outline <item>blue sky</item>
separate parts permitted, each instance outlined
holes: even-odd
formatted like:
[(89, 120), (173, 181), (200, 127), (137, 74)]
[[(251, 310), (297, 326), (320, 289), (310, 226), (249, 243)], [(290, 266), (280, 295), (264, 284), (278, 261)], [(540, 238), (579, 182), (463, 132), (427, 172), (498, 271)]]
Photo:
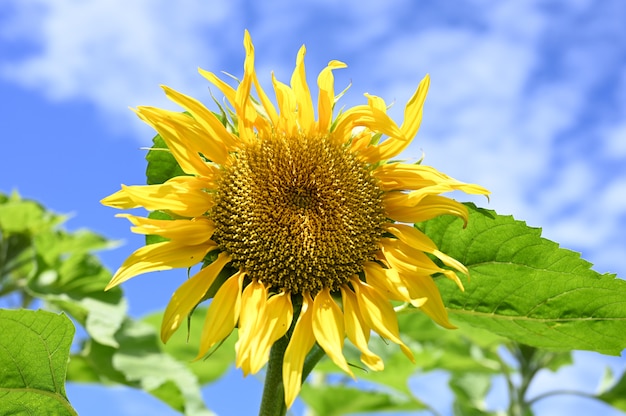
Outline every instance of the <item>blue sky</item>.
[[(270, 71), (288, 82), (300, 44), (307, 45), (306, 61), (311, 86), (319, 70), (332, 58), (347, 62), (348, 68), (335, 72), (338, 88), (353, 83), (342, 103), (348, 107), (363, 102), (364, 91), (398, 103), (390, 111), (400, 121), (404, 104), (426, 72), (431, 74), (431, 87), (420, 132), (404, 157), (417, 160), (424, 151), (427, 163), (458, 179), (481, 184), (493, 192), (488, 207), (543, 228), (545, 236), (581, 253), (600, 271), (626, 276), (626, 24), (626, 3), (620, 0), (502, 1), (429, 1), (395, 0), (380, 2), (313, 0), (294, 2), (284, 0), (260, 1), (144, 0), (5, 0), (0, 3), (0, 52), (1, 140), (0, 191), (18, 189), (24, 197), (36, 199), (57, 212), (74, 214), (67, 226), (71, 229), (87, 227), (127, 244), (100, 257), (113, 270), (143, 241), (129, 232), (127, 223), (97, 202), (124, 184), (144, 184), (144, 150), (153, 134), (127, 107), (147, 105), (177, 108), (166, 100), (158, 86), (163, 83), (211, 104), (208, 85), (196, 68), (242, 74), (244, 28), (250, 29), (256, 48), (258, 76), (269, 89)], [(70, 387), (69, 396), (82, 414), (175, 414), (151, 398), (131, 390)], [(233, 371), (225, 381), (205, 392), (209, 405), (221, 415), (254, 413), (260, 396), (260, 382)], [(124, 284), (133, 317), (161, 308), (184, 276), (163, 273), (139, 277)], [(536, 385), (595, 388), (606, 364), (624, 369), (626, 361), (579, 353), (577, 367), (563, 374), (541, 376)], [(537, 414), (564, 415), (593, 403), (568, 400), (543, 403)], [(238, 408), (220, 407), (214, 397), (222, 401), (229, 395), (236, 399)], [(596, 406), (590, 412), (607, 410)]]

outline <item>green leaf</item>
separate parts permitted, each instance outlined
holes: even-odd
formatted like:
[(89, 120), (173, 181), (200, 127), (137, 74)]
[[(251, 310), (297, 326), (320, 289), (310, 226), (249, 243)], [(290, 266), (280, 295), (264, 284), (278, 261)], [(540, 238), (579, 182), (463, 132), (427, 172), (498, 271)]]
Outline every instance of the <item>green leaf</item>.
[(157, 184), (161, 184), (173, 177), (185, 175), (178, 163), (172, 155), (164, 141), (159, 134), (153, 138), (153, 146), (147, 154), (146, 159), (148, 163), (146, 169), (147, 185)]
[[(206, 308), (197, 308), (193, 313), (190, 320), (190, 331), (188, 334), (186, 327), (182, 327), (171, 336), (167, 343), (163, 347), (164, 351), (183, 363), (187, 363), (188, 368), (197, 376), (200, 384), (210, 383), (218, 379), (233, 365), (235, 357), (235, 344), (237, 337), (235, 331), (218, 347), (205, 359), (195, 361), (197, 355), (206, 312)], [(152, 326), (156, 331), (160, 331), (163, 313), (159, 312), (145, 316), (142, 320)]]
[(187, 366), (170, 355), (161, 351), (160, 347), (161, 343), (151, 326), (140, 322), (127, 322), (125, 326), (119, 341), (122, 346), (113, 357), (113, 366), (119, 371), (123, 373), (129, 381), (137, 381), (142, 389), (167, 402), (172, 407), (189, 415), (210, 415), (211, 413), (207, 410), (201, 397), (197, 378), (188, 370)]
[[(455, 330), (444, 329), (436, 325), (430, 318), (420, 311), (413, 308), (408, 308), (398, 314), (398, 319), (401, 335), (404, 340), (411, 339), (418, 342), (418, 345), (411, 345), (416, 356), (417, 362), (423, 372), (438, 369), (448, 370), (454, 372), (492, 373), (499, 370), (501, 366), (497, 353), (498, 347), (504, 339), (481, 329), (472, 328), (467, 325), (461, 326)], [(429, 361), (424, 359), (430, 357)]]
[(133, 387), (137, 387), (139, 383), (132, 383), (127, 380), (123, 372), (116, 369), (113, 365), (113, 357), (118, 349), (104, 345), (90, 339), (83, 342), (82, 349), (77, 353), (72, 355), (68, 368), (67, 376), (67, 380), (73, 382), (93, 382), (106, 384), (107, 383), (117, 383)]
[(626, 282), (611, 275), (601, 275), (590, 269), (590, 263), (580, 259), (579, 254), (561, 248), (554, 242), (541, 238), (539, 229), (531, 228), (509, 216), (501, 216), (492, 211), (480, 210), (470, 204), (468, 208), (470, 213), (469, 224), (464, 230), (462, 220), (445, 216), (420, 225), (442, 250), (467, 266), (471, 274), (471, 282), (467, 284), (465, 293), (460, 291), (449, 280), (437, 279), (439, 287), (453, 321), (485, 329), (524, 344), (555, 350), (591, 350), (606, 354), (618, 355), (626, 346)]
[[(355, 374), (358, 380), (366, 380), (410, 397), (416, 393), (410, 390), (409, 380), (413, 376), (434, 370), (443, 370), (462, 375), (467, 373), (491, 375), (496, 373), (502, 368), (497, 353), (499, 342), (503, 339), (483, 330), (447, 330), (435, 325), (429, 317), (414, 309), (406, 309), (398, 314), (398, 319), (401, 337), (411, 349), (415, 358), (415, 363), (411, 363), (395, 344), (384, 341), (381, 337), (373, 336), (369, 343), (370, 350), (383, 359), (385, 368), (381, 371), (358, 370), (364, 367), (359, 358), (360, 352), (347, 341), (343, 350), (349, 363), (355, 367)], [(317, 373), (342, 373), (331, 361), (325, 358), (314, 368)], [(482, 346), (473, 342), (472, 337), (480, 339)]]
[(312, 386), (304, 384), (301, 393), (301, 397), (314, 412), (318, 415), (331, 416), (365, 412), (384, 411), (418, 411), (426, 408), (423, 404), (411, 397), (407, 396), (374, 390), (368, 390), (340, 385), (330, 385)]
[(617, 382), (608, 390), (603, 392), (597, 396), (598, 399), (614, 407), (623, 411), (626, 411), (626, 371)]
[(34, 298), (42, 299), (46, 302), (46, 306), (59, 309), (69, 314), (86, 329), (89, 335), (101, 343), (113, 346), (117, 345), (113, 337), (125, 316), (127, 307), (122, 298), (122, 291), (117, 288), (107, 292), (102, 291), (112, 276), (89, 251), (110, 247), (115, 244), (105, 238), (89, 230), (81, 230), (70, 232), (57, 228), (63, 217), (51, 213), (35, 201), (23, 200), (17, 195), (1, 199), (5, 202), (0, 205), (0, 250), (3, 254), (0, 258), (0, 295), (16, 292), (21, 294), (26, 305)]
[(37, 233), (33, 238), (33, 242), (36, 246), (37, 250), (43, 261), (47, 264), (58, 264), (59, 257), (67, 255), (68, 253), (83, 254), (98, 250), (112, 248), (116, 247), (119, 243), (108, 240), (104, 237), (89, 230), (82, 229), (73, 232), (69, 232), (62, 230), (47, 230)]
[[(384, 362), (384, 370), (378, 372), (369, 370), (361, 362), (359, 358), (360, 352), (347, 341), (344, 347), (344, 354), (349, 364), (353, 366), (355, 375), (358, 380), (363, 380), (386, 386), (398, 392), (408, 396), (412, 395), (407, 380), (424, 366), (430, 365), (438, 359), (429, 351), (421, 351), (414, 353), (416, 362), (415, 364), (411, 363), (409, 359), (402, 353), (397, 345), (388, 342), (379, 337), (373, 337), (369, 343), (370, 350), (382, 358)], [(313, 370), (317, 373), (346, 375), (327, 357), (323, 357)]]
[(68, 380), (76, 382), (114, 382), (144, 390), (158, 398), (176, 410), (189, 415), (211, 415), (203, 402), (197, 377), (190, 371), (185, 362), (178, 361), (172, 356), (162, 351), (162, 344), (153, 328), (149, 325), (127, 319), (114, 337), (120, 348), (115, 348), (90, 340), (85, 343), (82, 351), (71, 358), (68, 374)]
[(0, 414), (34, 414), (77, 415), (66, 397), (65, 386), (66, 371), (70, 348), (74, 334), (74, 328), (70, 320), (65, 316), (43, 311), (19, 310), (0, 310), (0, 387)]
[(468, 406), (466, 407), (484, 411), (485, 409), (485, 405), (484, 400), (491, 386), (491, 376), (489, 375), (472, 373), (463, 373), (461, 374), (456, 374), (451, 378), (449, 383), (452, 390), (455, 394), (456, 400)]
[(43, 206), (35, 201), (22, 199), (18, 194), (14, 193), (9, 198), (3, 198), (4, 202), (0, 204), (0, 228), (3, 234), (10, 234), (16, 232), (27, 232), (32, 235), (42, 230), (48, 229), (63, 221), (65, 217), (57, 215), (45, 210)]
[(23, 284), (22, 280), (29, 278), (37, 271), (36, 251), (33, 245), (33, 238), (40, 233), (49, 231), (57, 224), (62, 221), (63, 217), (51, 213), (45, 210), (43, 206), (34, 201), (24, 200), (16, 193), (8, 197), (0, 192), (0, 297), (13, 291), (19, 291)]
[(126, 316), (127, 304), (123, 298), (121, 289), (117, 288), (105, 292), (104, 288), (111, 278), (110, 272), (104, 268), (94, 255), (79, 253), (72, 253), (67, 257), (58, 257), (50, 264), (41, 263), (40, 267), (42, 271), (28, 281), (28, 287), (29, 293), (68, 313), (82, 325), (90, 336), (100, 343), (116, 347), (118, 342), (113, 338)]

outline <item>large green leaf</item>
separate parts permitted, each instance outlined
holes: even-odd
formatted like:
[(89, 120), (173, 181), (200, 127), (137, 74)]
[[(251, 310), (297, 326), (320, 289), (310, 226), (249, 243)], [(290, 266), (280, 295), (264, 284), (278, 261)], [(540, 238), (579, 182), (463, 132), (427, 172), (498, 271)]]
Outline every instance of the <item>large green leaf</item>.
[(68, 401), (65, 390), (65, 380), (70, 348), (74, 333), (74, 328), (70, 320), (65, 316), (43, 311), (19, 310), (0, 310), (0, 414), (7, 415), (29, 414), (36, 415), (50, 414), (59, 415), (75, 415), (76, 413)]
[(469, 224), (465, 230), (461, 220), (447, 216), (429, 221), (421, 226), (444, 252), (464, 263), (470, 271), (471, 279), (463, 293), (453, 283), (444, 279), (437, 279), (443, 297), (453, 321), (483, 328), (521, 343), (554, 350), (590, 350), (617, 356), (626, 346), (626, 282), (611, 275), (601, 275), (591, 269), (589, 263), (581, 259), (577, 253), (561, 248), (554, 242), (541, 238), (539, 229), (529, 227), (523, 222), (469, 205)]

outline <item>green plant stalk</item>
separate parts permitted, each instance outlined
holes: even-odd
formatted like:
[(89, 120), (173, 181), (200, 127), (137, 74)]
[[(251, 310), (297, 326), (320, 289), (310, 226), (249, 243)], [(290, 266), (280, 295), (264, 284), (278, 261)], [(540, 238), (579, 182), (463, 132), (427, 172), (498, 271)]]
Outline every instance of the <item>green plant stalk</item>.
[[(289, 341), (288, 337), (284, 336), (273, 345), (270, 351), (270, 355), (267, 368), (261, 405), (259, 416), (284, 416), (286, 413), (286, 407), (284, 401), (284, 389), (282, 375), (282, 370), (284, 355), (286, 349)], [(315, 366), (325, 354), (324, 350), (315, 344), (305, 359), (303, 367), (302, 380), (304, 382)]]
[(270, 355), (267, 367), (259, 416), (282, 416), (286, 414), (286, 408), (284, 400), (284, 391), (282, 374), (283, 360), (284, 356), (289, 340), (286, 335), (273, 344), (270, 351)]

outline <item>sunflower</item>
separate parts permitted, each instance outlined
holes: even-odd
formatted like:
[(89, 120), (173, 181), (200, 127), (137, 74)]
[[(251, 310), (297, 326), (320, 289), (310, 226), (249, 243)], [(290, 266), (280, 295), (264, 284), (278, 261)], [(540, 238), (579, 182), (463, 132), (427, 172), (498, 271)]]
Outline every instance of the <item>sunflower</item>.
[(333, 115), (335, 98), (333, 71), (347, 66), (332, 60), (318, 75), (319, 94), (316, 109), (305, 76), (304, 45), (299, 51), (289, 86), (272, 77), (277, 107), (261, 88), (254, 67), (254, 47), (246, 30), (244, 74), (236, 89), (208, 71), (198, 71), (225, 95), (232, 120), (225, 121), (195, 99), (163, 85), (166, 96), (184, 109), (184, 113), (142, 106), (134, 111), (159, 133), (185, 174), (157, 185), (127, 186), (102, 200), (103, 205), (124, 209), (142, 207), (150, 211), (166, 211), (174, 219), (166, 220), (119, 214), (131, 221), (133, 232), (164, 237), (164, 241), (139, 248), (116, 271), (107, 290), (141, 273), (206, 264), (176, 290), (164, 312), (160, 338), (166, 342), (211, 290), (215, 293), (209, 305), (201, 337), (198, 358), (227, 337), (237, 326), (236, 364), (246, 375), (258, 372), (268, 361), (270, 347), (282, 337), (289, 337), (282, 367), (286, 406), (290, 408), (301, 388), (304, 359), (316, 342), (344, 372), (353, 375), (343, 351), (345, 337), (360, 350), (362, 363), (372, 370), (383, 370), (383, 361), (367, 347), (371, 331), (399, 345), (406, 356), (413, 361), (411, 350), (401, 341), (392, 301), (402, 301), (421, 309), (442, 327), (453, 328), (432, 275), (443, 275), (463, 287), (456, 272), (467, 275), (468, 271), (461, 263), (439, 251), (434, 242), (411, 224), (449, 213), (468, 220), (465, 206), (439, 194), (457, 189), (472, 194), (489, 194), (483, 187), (459, 182), (428, 166), (390, 161), (408, 146), (419, 129), (430, 77), (424, 78), (404, 109), (404, 122), (399, 126), (386, 114), (387, 106), (381, 97), (366, 94), (367, 103)]

